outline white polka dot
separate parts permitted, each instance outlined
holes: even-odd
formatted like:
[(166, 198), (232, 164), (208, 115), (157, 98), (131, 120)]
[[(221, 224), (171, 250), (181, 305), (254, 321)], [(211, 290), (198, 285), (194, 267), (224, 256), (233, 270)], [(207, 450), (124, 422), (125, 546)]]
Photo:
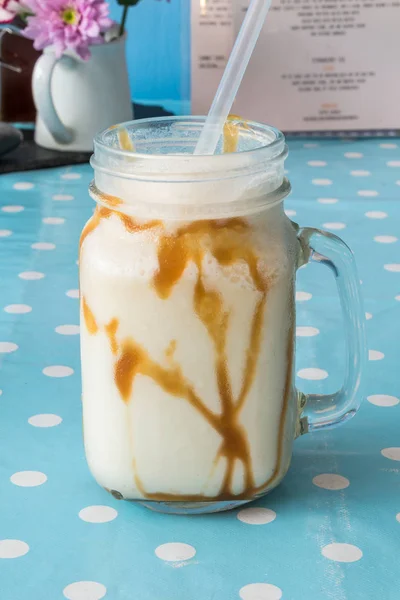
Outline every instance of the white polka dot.
[(305, 369), (300, 369), (297, 374), (300, 378), (310, 380), (322, 380), (327, 378), (329, 374), (325, 370), (317, 368), (303, 368)]
[(257, 507), (251, 507), (240, 510), (237, 514), (237, 517), (241, 522), (252, 525), (262, 525), (267, 524), (275, 520), (276, 514), (273, 510), (265, 508)]
[(304, 143), (303, 146), (305, 148), (315, 148), (319, 146), (319, 144), (317, 143)]
[(400, 401), (397, 397), (396, 397), (390, 395), (378, 394), (376, 395), (371, 395), (367, 397), (367, 400), (371, 403), (377, 406), (386, 407), (391, 407), (397, 405)]
[(347, 488), (350, 484), (349, 480), (345, 477), (335, 474), (321, 474), (314, 477), (312, 481), (314, 485), (321, 488), (334, 491), (343, 489)]
[(354, 170), (350, 172), (351, 175), (357, 177), (362, 177), (371, 175), (370, 171), (364, 170)]
[(155, 549), (155, 553), (157, 557), (165, 561), (171, 562), (174, 561), (183, 561), (188, 560), (194, 557), (196, 553), (196, 549), (192, 546), (185, 543), (174, 542), (170, 543), (166, 543), (159, 546)]
[(59, 225), (65, 223), (65, 219), (60, 217), (46, 217), (48, 218), (43, 218), (42, 221), (44, 224), (55, 225)]
[(400, 263), (393, 263), (391, 264), (385, 264), (384, 267), (385, 270), (391, 272), (400, 272)]
[(21, 487), (34, 487), (39, 486), (43, 484), (47, 481), (47, 477), (44, 473), (37, 471), (23, 471), (14, 473), (10, 478), (10, 481), (14, 484)]
[(303, 337), (312, 337), (317, 335), (320, 333), (319, 329), (318, 329), (314, 327), (303, 326), (299, 326), (297, 327), (296, 328), (296, 336)]
[(1, 229), (0, 232), (0, 237), (7, 237), (11, 235), (12, 235), (13, 232), (10, 230), (5, 229)]
[(107, 588), (102, 584), (97, 582), (91, 581), (78, 581), (70, 584), (64, 588), (63, 593), (64, 597), (68, 600), (101, 600), (105, 596), (107, 592)]
[(385, 164), (387, 164), (387, 166), (392, 167), (400, 167), (400, 161), (398, 160), (392, 160), (394, 161), (389, 161)]
[(383, 219), (388, 217), (388, 215), (386, 212), (380, 211), (369, 211), (365, 213), (365, 217), (366, 216), (371, 219)]
[(31, 416), (28, 420), (29, 424), (35, 427), (44, 428), (52, 427), (58, 425), (62, 422), (62, 418), (60, 416), (53, 414), (39, 414)]
[(400, 514), (399, 512), (396, 516), (396, 520), (400, 523)]
[(74, 196), (69, 194), (56, 194), (52, 196), (52, 199), (55, 201), (69, 201), (74, 199)]
[(379, 144), (380, 148), (385, 149), (396, 149), (398, 147), (397, 144), (393, 143), (383, 143)]
[(40, 272), (33, 271), (29, 271), (27, 272), (23, 272), (18, 275), (21, 279), (26, 280), (37, 280), (41, 279), (45, 277), (45, 274)]
[(78, 335), (80, 332), (80, 327), (77, 325), (60, 325), (55, 328), (56, 332), (62, 335)]
[(79, 299), (79, 289), (71, 289), (66, 292), (66, 295), (71, 298), (78, 299)]
[(18, 349), (18, 345), (14, 343), (10, 342), (0, 342), (0, 353), (10, 353), (15, 351)]
[(312, 294), (307, 292), (301, 291), (297, 291), (296, 294), (296, 301), (307, 301), (311, 299), (312, 298)]
[(345, 158), (354, 159), (362, 158), (363, 156), (363, 154), (358, 152), (348, 152), (344, 153)]
[(1, 396), (3, 392), (0, 388), (0, 396)]
[(323, 224), (323, 227), (327, 229), (336, 230), (341, 230), (345, 228), (346, 228), (346, 224), (341, 222), (328, 222)]
[(400, 186), (400, 180), (398, 180), (394, 183), (396, 183), (396, 185)]
[(29, 545), (25, 542), (20, 540), (12, 539), (4, 539), (0, 541), (0, 559), (10, 559), (17, 558), (23, 556), (29, 552)]
[(309, 160), (307, 164), (312, 167), (323, 167), (327, 165), (328, 164), (324, 161), (314, 160), (310, 161)]
[(398, 241), (398, 238), (394, 236), (386, 235), (378, 235), (380, 236), (376, 236), (373, 238), (375, 242), (380, 243), (387, 244), (394, 243)]
[(324, 186), (328, 186), (333, 184), (332, 180), (328, 179), (313, 179), (312, 182), (313, 185)]
[(360, 190), (356, 193), (360, 196), (363, 197), (375, 197), (379, 195), (379, 192), (374, 190)]
[(314, 381), (318, 381), (322, 379), (326, 379), (329, 375), (327, 371), (324, 371), (324, 369), (320, 369), (316, 367), (310, 367), (307, 369), (300, 369), (297, 373), (298, 377), (302, 379), (308, 379)]
[(64, 174), (60, 177), (63, 179), (70, 180), (74, 180), (79, 179), (82, 177), (81, 174), (72, 172), (69, 172)]
[(338, 199), (334, 198), (318, 198), (317, 201), (322, 204), (336, 204), (338, 201)]
[(13, 185), (13, 187), (14, 189), (19, 190), (29, 190), (35, 187), (33, 183), (29, 182), (18, 182)]
[(31, 245), (31, 248), (37, 250), (42, 250), (46, 251), (55, 249), (55, 247), (56, 247), (54, 243), (42, 242), (38, 242)]
[(373, 315), (371, 313), (367, 312), (365, 314), (366, 320), (369, 320), (373, 318)]
[(400, 447), (389, 447), (391, 448), (386, 448), (381, 450), (381, 454), (385, 457), (391, 460), (400, 461)]
[(382, 360), (384, 357), (384, 353), (381, 352), (376, 350), (369, 350), (369, 360), (372, 361)]
[(289, 217), (296, 216), (296, 211), (291, 209), (289, 209), (285, 210), (286, 217), (287, 216)]
[(400, 301), (400, 295), (396, 295), (398, 296), (395, 296), (395, 300), (398, 301)]
[(84, 521), (91, 523), (104, 523), (109, 522), (113, 520), (118, 516), (118, 512), (113, 508), (108, 506), (98, 505), (84, 507), (79, 513), (79, 517)]
[(9, 213), (16, 213), (24, 211), (24, 207), (19, 205), (10, 205), (8, 206), (3, 206), (1, 210), (4, 212)]
[(4, 310), (5, 312), (13, 314), (21, 314), (28, 313), (32, 311), (32, 307), (28, 305), (22, 304), (13, 304), (5, 307)]
[(67, 366), (56, 365), (52, 366), (49, 366), (43, 369), (43, 373), (48, 377), (61, 378), (69, 376), (73, 374), (74, 370)]
[(354, 545), (349, 544), (345, 543), (332, 543), (323, 547), (321, 551), (322, 555), (329, 559), (334, 561), (341, 562), (349, 563), (357, 561), (361, 559), (363, 555), (361, 549)]
[(281, 600), (283, 592), (280, 588), (272, 584), (264, 583), (254, 583), (243, 586), (240, 590), (239, 593), (241, 600)]

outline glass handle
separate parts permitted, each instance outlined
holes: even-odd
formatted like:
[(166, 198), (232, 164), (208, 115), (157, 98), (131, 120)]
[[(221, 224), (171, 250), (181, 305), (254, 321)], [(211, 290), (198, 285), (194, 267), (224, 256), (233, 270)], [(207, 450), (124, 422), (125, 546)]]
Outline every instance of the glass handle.
[(303, 228), (298, 232), (298, 237), (303, 250), (303, 255), (306, 262), (316, 262), (329, 267), (335, 276), (344, 320), (346, 348), (346, 361), (343, 387), (335, 393), (326, 395), (313, 394), (305, 395), (305, 406), (303, 414), (307, 419), (309, 431), (332, 427), (342, 424), (356, 413), (362, 400), (360, 388), (363, 368), (366, 356), (366, 347), (365, 316), (364, 312), (359, 279), (353, 253), (343, 240), (333, 234), (312, 228)]

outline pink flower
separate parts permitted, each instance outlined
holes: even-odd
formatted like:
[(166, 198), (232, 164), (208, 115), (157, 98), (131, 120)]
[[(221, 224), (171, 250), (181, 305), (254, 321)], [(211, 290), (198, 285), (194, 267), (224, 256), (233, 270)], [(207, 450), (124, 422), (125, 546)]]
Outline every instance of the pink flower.
[(34, 46), (37, 50), (41, 50), (48, 46), (52, 46), (58, 58), (67, 50), (74, 50), (82, 59), (86, 60), (90, 58), (89, 45), (105, 43), (102, 35), (113, 25), (113, 21), (108, 17), (109, 11), (108, 4), (103, 0), (24, 0), (34, 15), (27, 18), (27, 26), (23, 33), (27, 37), (34, 40)]
[(18, 15), (23, 14), (29, 12), (29, 8), (24, 4), (18, 0), (0, 0), (0, 23), (10, 22)]

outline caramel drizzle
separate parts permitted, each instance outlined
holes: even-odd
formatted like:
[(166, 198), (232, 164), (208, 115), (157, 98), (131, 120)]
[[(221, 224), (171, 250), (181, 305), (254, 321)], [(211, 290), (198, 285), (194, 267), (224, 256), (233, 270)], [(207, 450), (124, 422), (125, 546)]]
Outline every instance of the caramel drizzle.
[[(153, 501), (164, 502), (200, 502), (238, 500), (248, 500), (260, 496), (271, 488), (275, 481), (281, 474), (285, 435), (285, 429), (286, 417), (290, 398), (292, 393), (293, 377), (294, 347), (294, 327), (292, 326), (289, 332), (286, 356), (287, 362), (287, 367), (282, 409), (279, 422), (277, 458), (274, 470), (268, 479), (262, 484), (258, 486), (252, 486), (244, 489), (242, 493), (234, 495), (231, 493), (224, 493), (224, 485), (217, 496), (212, 497), (201, 494), (179, 494), (163, 493), (159, 492), (155, 493), (148, 493), (144, 487), (140, 478), (139, 478), (135, 460), (132, 461), (134, 472), (134, 480), (137, 488), (143, 497)], [(228, 466), (225, 477), (224, 483), (232, 467)]]
[[(270, 477), (266, 482), (257, 488), (256, 493), (259, 494), (270, 488), (273, 483), (280, 473), (282, 466), (282, 459), (284, 450), (285, 430), (286, 416), (290, 398), (293, 391), (293, 376), (294, 354), (294, 342), (295, 338), (294, 333), (294, 327), (292, 323), (288, 336), (288, 341), (286, 353), (286, 363), (287, 365), (285, 383), (283, 398), (284, 400), (280, 418), (278, 434), (278, 456), (275, 468)], [(294, 305), (291, 309), (294, 310)]]
[(118, 344), (116, 336), (119, 324), (119, 323), (118, 319), (114, 318), (109, 323), (105, 325), (105, 331), (109, 339), (110, 343), (111, 350), (113, 354), (113, 355), (117, 355), (118, 351)]
[(94, 231), (98, 226), (103, 218), (107, 218), (111, 215), (112, 211), (109, 209), (101, 206), (97, 206), (95, 211), (92, 217), (86, 224), (81, 234), (79, 245), (80, 249), (88, 235)]
[(246, 123), (239, 115), (230, 114), (225, 122), (223, 129), (223, 153), (233, 153), (237, 151), (239, 141), (240, 131), (241, 128), (250, 129)]
[(122, 342), (120, 355), (115, 364), (114, 373), (115, 382), (122, 398), (126, 404), (129, 402), (132, 391), (133, 381), (136, 375), (139, 374), (149, 377), (155, 382), (166, 392), (174, 396), (186, 399), (213, 427), (217, 427), (217, 416), (205, 405), (185, 378), (179, 366), (168, 367), (164, 367), (153, 360), (143, 348), (128, 337)]
[(97, 333), (99, 329), (96, 320), (84, 297), (82, 299), (82, 310), (87, 330), (88, 330), (89, 334), (93, 335)]
[(127, 129), (121, 127), (118, 131), (118, 138), (120, 146), (121, 149), (134, 152), (135, 148), (133, 143), (129, 136)]
[[(197, 315), (206, 328), (214, 346), (217, 381), (222, 413), (217, 414), (210, 410), (187, 381), (179, 365), (174, 364), (164, 367), (152, 359), (144, 349), (131, 338), (126, 338), (119, 345), (117, 339), (118, 319), (113, 319), (105, 327), (113, 354), (117, 357), (114, 368), (114, 378), (122, 400), (127, 404), (131, 397), (134, 379), (139, 374), (149, 377), (167, 393), (186, 400), (210, 425), (222, 438), (214, 463), (224, 456), (226, 460), (226, 469), (218, 496), (210, 497), (202, 494), (184, 495), (146, 492), (135, 467), (134, 476), (136, 485), (141, 494), (148, 499), (160, 501), (200, 501), (236, 499), (253, 497), (268, 488), (279, 474), (282, 460), (285, 417), (291, 389), (293, 346), (294, 334), (290, 331), (287, 355), (287, 372), (279, 430), (278, 455), (274, 471), (268, 481), (261, 486), (256, 487), (251, 462), (251, 455), (246, 432), (238, 420), (254, 380), (262, 338), (262, 331), (267, 293), (270, 282), (266, 281), (258, 269), (257, 258), (247, 236), (250, 227), (244, 220), (236, 218), (220, 221), (213, 220), (197, 221), (182, 227), (174, 234), (161, 233), (158, 249), (159, 267), (153, 278), (154, 289), (160, 298), (165, 299), (169, 297), (190, 261), (194, 262), (197, 268), (197, 279), (194, 287), (193, 304)], [(237, 399), (233, 398), (226, 354), (226, 343), (230, 315), (224, 306), (223, 299), (217, 291), (207, 288), (203, 274), (203, 258), (207, 249), (221, 266), (228, 266), (240, 261), (246, 263), (254, 286), (261, 295), (256, 305), (252, 320), (241, 389)], [(130, 233), (163, 226), (160, 221), (150, 221), (141, 225), (122, 213), (111, 212), (118, 217)], [(82, 234), (81, 243), (98, 225), (102, 219), (110, 216), (111, 210), (99, 207)], [(236, 460), (241, 462), (244, 469), (244, 492), (234, 495), (232, 488)], [(88, 332), (93, 335), (98, 329), (93, 328), (86, 301), (83, 297), (83, 314)], [(165, 352), (172, 357), (176, 343), (172, 342)]]
[(171, 362), (173, 361), (175, 352), (176, 350), (177, 342), (174, 338), (174, 340), (172, 340), (165, 351), (165, 355), (168, 361)]
[[(112, 210), (103, 206), (98, 205), (91, 219), (86, 224), (81, 234), (79, 246), (81, 249), (84, 242), (88, 235), (94, 231), (99, 225), (102, 219), (107, 219), (112, 215), (117, 216), (123, 224), (126, 230), (130, 233), (134, 233), (151, 229), (162, 226), (162, 221), (158, 220), (154, 220), (141, 224), (137, 223), (132, 217), (121, 212)], [(102, 193), (101, 196), (102, 201), (106, 203), (108, 198), (116, 198), (119, 202), (120, 205), (123, 201), (117, 198)]]

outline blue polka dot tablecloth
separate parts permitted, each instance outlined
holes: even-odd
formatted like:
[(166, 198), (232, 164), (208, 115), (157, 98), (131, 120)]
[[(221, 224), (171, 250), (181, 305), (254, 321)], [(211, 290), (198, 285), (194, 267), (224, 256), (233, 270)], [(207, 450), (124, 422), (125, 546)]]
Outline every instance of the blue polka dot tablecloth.
[[(287, 214), (301, 225), (321, 227), (339, 234), (355, 251), (364, 295), (368, 335), (369, 361), (365, 375), (364, 403), (357, 416), (341, 428), (304, 436), (295, 442), (292, 466), (283, 484), (264, 499), (239, 511), (206, 516), (188, 517), (157, 514), (133, 503), (115, 500), (95, 483), (86, 467), (82, 439), (79, 352), (77, 248), (80, 230), (94, 208), (86, 190), (93, 174), (88, 166), (5, 175), (0, 178), (0, 600), (280, 600), (400, 600), (400, 240), (400, 142), (396, 140), (291, 140), (287, 167), (294, 191), (286, 203)], [(328, 270), (314, 264), (299, 270), (297, 292), (297, 384), (304, 392), (329, 393), (340, 387), (344, 368), (343, 327), (334, 281)]]

